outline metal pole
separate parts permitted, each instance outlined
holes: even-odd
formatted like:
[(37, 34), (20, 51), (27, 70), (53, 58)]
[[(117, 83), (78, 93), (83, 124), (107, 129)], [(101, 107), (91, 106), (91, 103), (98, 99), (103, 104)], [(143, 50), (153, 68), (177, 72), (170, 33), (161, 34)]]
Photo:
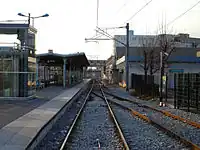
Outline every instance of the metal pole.
[(34, 18), (32, 18), (32, 27), (34, 27)]
[(28, 25), (30, 25), (30, 20), (31, 18), (30, 13), (28, 13)]
[(177, 76), (178, 75), (174, 74), (174, 107), (176, 110), (177, 106)]
[(126, 37), (127, 35), (126, 39), (127, 37), (126, 43), (127, 41), (126, 46), (126, 58), (125, 56), (126, 60), (125, 58), (126, 62), (126, 91), (129, 91), (129, 59), (128, 61), (129, 53), (129, 23), (127, 23), (126, 28)]
[(64, 62), (63, 67), (63, 86), (65, 89), (66, 85), (66, 58), (64, 58), (63, 61)]
[(165, 90), (165, 105), (167, 103), (168, 93), (168, 73), (166, 73), (166, 77)]
[(199, 90), (197, 82), (198, 84), (199, 82), (198, 83), (199, 76), (198, 72), (197, 74), (195, 74), (196, 79), (196, 108), (198, 112), (198, 100), (199, 102), (198, 98), (199, 100), (198, 92)]
[(70, 58), (69, 71), (69, 86), (71, 86), (71, 60)]
[[(97, 19), (96, 26), (98, 27), (99, 14), (99, 0), (97, 0)], [(96, 30), (96, 36), (98, 34)]]
[(163, 100), (163, 90), (162, 92), (163, 88), (163, 78), (162, 80), (163, 74), (163, 54), (161, 49), (160, 54), (160, 106), (162, 106)]
[(190, 73), (188, 73), (187, 76), (187, 88), (188, 86), (187, 91), (188, 89), (187, 93), (188, 91), (187, 95), (188, 94), (187, 102), (188, 108), (187, 106), (188, 110), (189, 113), (190, 109), (190, 91), (191, 93), (190, 86)]
[(38, 80), (39, 72), (39, 58), (37, 56), (36, 61), (36, 89), (38, 89), (39, 85), (39, 78)]
[(98, 26), (99, 14), (99, 0), (97, 0), (97, 20), (96, 24), (97, 22), (97, 28)]

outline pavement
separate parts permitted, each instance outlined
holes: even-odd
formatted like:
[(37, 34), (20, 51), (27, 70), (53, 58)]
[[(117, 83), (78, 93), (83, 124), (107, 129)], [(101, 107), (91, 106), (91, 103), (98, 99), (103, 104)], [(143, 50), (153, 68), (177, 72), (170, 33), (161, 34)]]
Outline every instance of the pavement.
[[(53, 98), (61, 93), (65, 90), (62, 86), (51, 86), (46, 88), (45, 88), (37, 91), (36, 94), (36, 96), (40, 99), (49, 100)], [(68, 89), (67, 87), (66, 89)]]
[(64, 91), (65, 90), (61, 87), (57, 86), (51, 86), (53, 87), (48, 87), (36, 92), (37, 98), (26, 100), (0, 100), (0, 128), (1, 128), (13, 121), (41, 105), (50, 100)]
[[(88, 80), (84, 80), (83, 82), (71, 88), (65, 90), (60, 93), (54, 92), (56, 95), (56, 93), (60, 95), (58, 95), (52, 99), (48, 101), (43, 100), (43, 106), (42, 103), (35, 103), (30, 100), (31, 102), (25, 104), (30, 105), (30, 107), (28, 114), (24, 112), (24, 116), (18, 117), (21, 115), (15, 115), (19, 118), (15, 120), (6, 125), (0, 129), (0, 150), (20, 150), (25, 149), (28, 145), (42, 128), (52, 120), (57, 114), (72, 98), (75, 95), (90, 81)], [(23, 109), (28, 106), (26, 106), (22, 101), (21, 108), (23, 105)], [(31, 104), (35, 106), (35, 109), (31, 106)], [(8, 110), (10, 109), (8, 104), (7, 106)], [(15, 112), (14, 109), (14, 105), (13, 108), (13, 113)], [(55, 96), (52, 93), (51, 97)], [(44, 96), (47, 95), (43, 92)], [(53, 88), (49, 88), (52, 89), (50, 90), (49, 91), (53, 90)], [(12, 114), (8, 116), (12, 116), (14, 114)], [(39, 93), (42, 95), (42, 92)], [(18, 111), (20, 111), (19, 109), (18, 107)], [(30, 111), (30, 109), (32, 109), (32, 111)], [(3, 119), (6, 120), (6, 118)]]

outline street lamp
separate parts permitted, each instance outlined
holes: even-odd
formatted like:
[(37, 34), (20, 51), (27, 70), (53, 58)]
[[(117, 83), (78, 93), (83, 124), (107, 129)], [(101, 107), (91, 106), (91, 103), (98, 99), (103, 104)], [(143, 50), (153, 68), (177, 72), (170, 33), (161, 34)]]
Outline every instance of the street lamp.
[(28, 16), (21, 13), (18, 13), (18, 15), (24, 17), (28, 17), (28, 23), (30, 26), (30, 19), (32, 19), (32, 25), (34, 28), (34, 19), (38, 18), (47, 17), (50, 15), (46, 13), (46, 14), (40, 16), (34, 17), (31, 16), (29, 12), (28, 15)]

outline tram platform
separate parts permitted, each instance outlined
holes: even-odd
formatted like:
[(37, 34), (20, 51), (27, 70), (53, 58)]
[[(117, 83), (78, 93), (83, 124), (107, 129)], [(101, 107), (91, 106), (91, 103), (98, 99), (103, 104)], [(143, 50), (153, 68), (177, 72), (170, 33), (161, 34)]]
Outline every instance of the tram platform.
[[(87, 87), (90, 81), (91, 80), (87, 79), (82, 82), (71, 88), (69, 88), (63, 91), (57, 96), (48, 101), (47, 101), (38, 107), (26, 113), (22, 116), (4, 126), (0, 129), (0, 150), (20, 150), (25, 149), (32, 144), (34, 145), (34, 140), (39, 140), (36, 138), (42, 138), (43, 134), (48, 131), (47, 129), (50, 129), (51, 125), (58, 117), (58, 116), (63, 110), (64, 106), (65, 106), (77, 95), (85, 88)], [(13, 113), (17, 113), (14, 110)], [(46, 130), (43, 131), (43, 129), (46, 129)], [(9, 115), (13, 115), (15, 114), (11, 114)]]

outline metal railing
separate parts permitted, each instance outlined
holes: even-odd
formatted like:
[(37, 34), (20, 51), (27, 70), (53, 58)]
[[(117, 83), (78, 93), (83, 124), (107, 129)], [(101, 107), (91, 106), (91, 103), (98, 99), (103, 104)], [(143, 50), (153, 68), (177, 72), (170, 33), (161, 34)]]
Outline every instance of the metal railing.
[(175, 97), (174, 104), (175, 108), (187, 108), (188, 111), (192, 110), (191, 109), (191, 108), (195, 108), (198, 112), (199, 108), (200, 102), (200, 74), (196, 73), (183, 73), (179, 74), (175, 74), (174, 77), (174, 99)]

